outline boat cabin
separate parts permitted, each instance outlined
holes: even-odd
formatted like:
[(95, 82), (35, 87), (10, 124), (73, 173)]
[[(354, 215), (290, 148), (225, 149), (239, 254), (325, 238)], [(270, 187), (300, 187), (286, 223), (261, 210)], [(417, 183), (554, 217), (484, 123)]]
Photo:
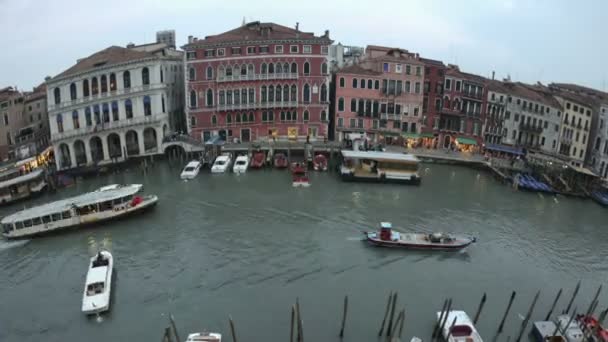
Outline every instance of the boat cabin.
[(381, 222), (380, 227), (380, 238), (381, 240), (390, 241), (392, 237), (392, 224), (389, 222)]

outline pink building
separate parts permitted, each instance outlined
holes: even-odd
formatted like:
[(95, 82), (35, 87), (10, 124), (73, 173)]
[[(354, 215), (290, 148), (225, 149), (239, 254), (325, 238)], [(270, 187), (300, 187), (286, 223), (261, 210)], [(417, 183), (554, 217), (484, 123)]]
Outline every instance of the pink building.
[(349, 133), (364, 133), (374, 141), (380, 141), (385, 140), (389, 142), (398, 136), (421, 133), (421, 124), (424, 124), (422, 113), (424, 73), (424, 63), (420, 59), (418, 55), (402, 49), (373, 46), (367, 46), (364, 60), (357, 64), (343, 68), (336, 73), (336, 99), (335, 104), (336, 122), (336, 134), (337, 140), (348, 139)]
[(207, 140), (213, 136), (218, 135), (227, 140), (239, 140), (245, 142), (263, 139), (294, 139), (305, 140), (308, 136), (312, 140), (325, 138), (328, 134), (330, 77), (327, 56), (331, 41), (327, 30), (323, 36), (316, 36), (312, 33), (300, 31), (298, 26), (290, 28), (272, 23), (251, 22), (235, 29), (202, 39), (189, 38), (189, 43), (183, 47), (186, 52), (186, 68), (188, 75), (186, 83), (188, 102), (188, 124), (190, 134), (197, 139)]

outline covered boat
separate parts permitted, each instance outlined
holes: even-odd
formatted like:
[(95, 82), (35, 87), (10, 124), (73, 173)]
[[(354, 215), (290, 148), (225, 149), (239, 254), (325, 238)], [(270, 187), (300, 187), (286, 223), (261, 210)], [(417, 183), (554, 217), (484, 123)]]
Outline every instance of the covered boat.
[(282, 153), (276, 153), (274, 157), (274, 164), (275, 168), (287, 168), (288, 166), (288, 161), (286, 156)]
[(138, 212), (153, 206), (157, 203), (158, 197), (154, 195), (138, 195), (144, 186), (137, 184), (122, 185), (114, 184), (103, 187), (91, 192), (34, 207), (17, 212), (2, 219), (3, 236), (9, 239), (14, 238), (23, 238), (53, 232), (58, 230), (100, 222), (121, 217)]
[(211, 333), (203, 332), (201, 333), (192, 333), (188, 335), (186, 342), (221, 342), (222, 336), (221, 334), (217, 333)]
[(315, 171), (327, 171), (328, 167), (328, 162), (327, 158), (324, 154), (318, 153), (313, 159), (313, 167)]
[(446, 342), (484, 342), (475, 327), (472, 321), (466, 313), (467, 312), (456, 310), (450, 310), (447, 315), (447, 320), (445, 317), (445, 313), (437, 312), (437, 321), (445, 321), (444, 329), (440, 332)]
[(247, 169), (249, 166), (249, 157), (246, 155), (238, 155), (233, 166), (233, 172), (236, 173), (245, 173)]
[(254, 152), (252, 158), (251, 157), (250, 167), (254, 169), (258, 169), (263, 167), (264, 166), (265, 158), (265, 153), (262, 151), (256, 151), (258, 152)]
[(295, 187), (307, 187), (311, 185), (309, 180), (308, 173), (305, 163), (296, 162), (292, 164), (291, 170), (292, 174), (292, 185)]
[(113, 258), (111, 253), (107, 251), (100, 251), (98, 254), (90, 259), (89, 268), (87, 273), (82, 302), (82, 312), (86, 314), (97, 314), (108, 310), (110, 306), (110, 297), (113, 268)]
[(422, 182), (418, 172), (419, 164), (419, 160), (414, 156), (410, 154), (405, 154), (369, 151), (357, 151), (341, 150), (343, 161), (340, 167), (340, 175), (343, 181), (375, 182), (382, 183), (396, 183), (418, 185)]
[(393, 230), (391, 222), (382, 222), (380, 228), (380, 232), (364, 232), (366, 241), (375, 246), (390, 247), (413, 249), (442, 250), (451, 251), (464, 249), (477, 240), (475, 238), (455, 236), (443, 233), (401, 233)]
[(537, 342), (566, 342), (566, 340), (557, 329), (557, 327), (555, 323), (551, 321), (540, 321), (538, 322), (534, 322), (532, 332), (532, 334)]

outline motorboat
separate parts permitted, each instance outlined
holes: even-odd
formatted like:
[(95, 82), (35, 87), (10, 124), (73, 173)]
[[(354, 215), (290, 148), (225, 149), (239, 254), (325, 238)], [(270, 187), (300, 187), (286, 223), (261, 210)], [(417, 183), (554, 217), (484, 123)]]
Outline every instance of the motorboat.
[(282, 153), (276, 153), (274, 157), (274, 164), (275, 168), (286, 168), (289, 166), (288, 163), (287, 157)]
[(187, 180), (188, 179), (192, 179), (196, 177), (199, 174), (202, 163), (198, 161), (194, 160), (195, 161), (190, 161), (185, 167), (180, 175), (181, 179)]
[(228, 153), (224, 153), (216, 158), (211, 169), (212, 174), (213, 173), (223, 173), (230, 168), (232, 162), (232, 158), (230, 154)]
[(393, 230), (391, 222), (381, 222), (379, 232), (364, 232), (365, 240), (371, 244), (376, 246), (404, 248), (409, 249), (434, 250), (439, 250), (454, 251), (463, 249), (476, 242), (476, 238), (470, 237), (455, 236), (444, 233), (403, 233)]
[(597, 342), (608, 342), (608, 330), (602, 326), (600, 321), (601, 317), (597, 318), (592, 315), (577, 315), (576, 319), (586, 332), (590, 332)]
[(318, 153), (313, 159), (313, 169), (316, 171), (327, 171), (328, 167), (328, 162), (327, 158), (324, 154)]
[(145, 195), (139, 194), (143, 188), (143, 184), (129, 184), (125, 185), (113, 184), (98, 189), (94, 191), (33, 207), (25, 209), (5, 217), (0, 221), (4, 237), (8, 239), (24, 238), (53, 232), (64, 229), (78, 227), (118, 218), (140, 212), (157, 204), (159, 198), (154, 195)]
[(235, 162), (233, 168), (233, 172), (236, 173), (245, 173), (249, 165), (249, 157), (246, 155), (239, 155), (235, 160)]
[(419, 160), (414, 155), (372, 151), (357, 151), (341, 150), (342, 162), (339, 171), (342, 181), (355, 182), (394, 183), (417, 185), (421, 184), (421, 178), (418, 172), (419, 166)]
[(221, 334), (217, 333), (211, 333), (203, 332), (201, 333), (192, 333), (188, 335), (186, 342), (221, 342), (222, 336)]
[(582, 330), (579, 326), (579, 323), (570, 316), (565, 314), (557, 317), (556, 322), (559, 328), (559, 332), (566, 338), (568, 342), (584, 342), (584, 335)]
[(253, 153), (253, 155), (251, 159), (250, 167), (256, 169), (262, 168), (264, 165), (265, 159), (266, 157), (264, 152), (262, 151), (258, 151)]
[(297, 162), (292, 164), (291, 170), (292, 174), (292, 186), (297, 187), (309, 187), (310, 183), (305, 163)]
[(537, 342), (567, 342), (566, 340), (557, 329), (557, 325), (551, 321), (539, 321), (533, 323), (532, 334)]
[(110, 251), (101, 251), (90, 259), (89, 268), (87, 273), (82, 302), (82, 312), (88, 315), (93, 314), (97, 314), (108, 310), (110, 306), (110, 297), (113, 268), (113, 258)]
[(441, 312), (437, 312), (437, 322), (446, 321), (441, 332), (440, 332), (446, 342), (484, 342), (475, 327), (472, 321), (466, 313), (467, 312), (456, 310), (452, 310), (447, 313), (447, 319), (445, 318), (446, 314)]

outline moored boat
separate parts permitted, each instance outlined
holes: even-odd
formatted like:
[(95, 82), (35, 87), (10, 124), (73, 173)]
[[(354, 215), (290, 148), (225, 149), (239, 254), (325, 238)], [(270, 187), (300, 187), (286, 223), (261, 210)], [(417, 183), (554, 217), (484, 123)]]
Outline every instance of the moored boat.
[(240, 155), (239, 157), (238, 155), (234, 163), (233, 170), (234, 173), (245, 173), (246, 171), (249, 166), (249, 157), (246, 155)]
[(437, 312), (437, 320), (446, 322), (441, 332), (440, 332), (446, 342), (484, 342), (475, 327), (472, 321), (466, 313), (467, 312), (456, 310), (452, 310), (447, 313), (447, 320), (445, 317), (445, 313)]
[(223, 173), (230, 168), (232, 161), (232, 156), (228, 153), (224, 153), (216, 158), (211, 169), (212, 174), (213, 173)]
[(180, 175), (181, 179), (192, 179), (196, 177), (199, 174), (202, 163), (198, 161), (194, 160), (195, 161), (190, 161), (185, 167)]
[(110, 296), (112, 280), (113, 266), (113, 257), (111, 253), (107, 251), (100, 251), (98, 254), (90, 259), (89, 268), (87, 273), (83, 295), (82, 306), (82, 312), (86, 314), (97, 314), (108, 310), (110, 306)]
[(297, 187), (306, 187), (310, 186), (310, 182), (305, 164), (303, 163), (297, 162), (292, 164), (291, 170), (292, 174), (292, 186)]
[(566, 342), (566, 340), (557, 329), (557, 327), (555, 323), (551, 321), (538, 321), (533, 324), (532, 334), (537, 342)]
[(415, 156), (408, 154), (391, 153), (370, 151), (357, 151), (341, 150), (343, 161), (340, 167), (340, 174), (343, 181), (375, 182), (380, 183), (397, 183), (419, 185), (421, 181), (418, 171), (419, 165), (419, 161)]
[(275, 168), (287, 168), (288, 166), (288, 161), (286, 156), (282, 153), (276, 153), (274, 157), (274, 164)]
[(578, 315), (576, 319), (584, 328), (584, 330), (594, 338), (596, 342), (608, 342), (608, 329), (604, 328), (601, 324), (600, 319), (602, 318), (601, 314), (599, 319), (591, 315)]
[(203, 332), (201, 333), (192, 333), (188, 335), (186, 342), (221, 342), (222, 336), (221, 334), (217, 333), (211, 333)]
[(557, 317), (556, 322), (559, 328), (559, 332), (566, 338), (568, 342), (584, 342), (584, 336), (583, 332), (579, 326), (577, 321), (572, 317), (568, 315), (564, 314)]
[(256, 151), (258, 152), (254, 152), (252, 158), (251, 157), (250, 167), (256, 169), (262, 168), (264, 165), (265, 159), (266, 157), (264, 152), (262, 151)]
[(91, 192), (26, 209), (5, 217), (1, 221), (4, 237), (9, 239), (30, 237), (60, 230), (109, 220), (140, 212), (155, 205), (159, 199), (154, 195), (138, 195), (143, 186), (139, 184), (130, 184), (128, 185), (110, 185)]
[(316, 171), (327, 171), (328, 167), (328, 163), (327, 158), (324, 154), (320, 153), (313, 158), (313, 169)]
[(364, 232), (366, 241), (375, 246), (403, 248), (408, 249), (437, 250), (441, 250), (452, 251), (464, 249), (477, 240), (475, 238), (455, 236), (443, 233), (402, 233), (393, 230), (391, 222), (381, 222), (379, 232)]

